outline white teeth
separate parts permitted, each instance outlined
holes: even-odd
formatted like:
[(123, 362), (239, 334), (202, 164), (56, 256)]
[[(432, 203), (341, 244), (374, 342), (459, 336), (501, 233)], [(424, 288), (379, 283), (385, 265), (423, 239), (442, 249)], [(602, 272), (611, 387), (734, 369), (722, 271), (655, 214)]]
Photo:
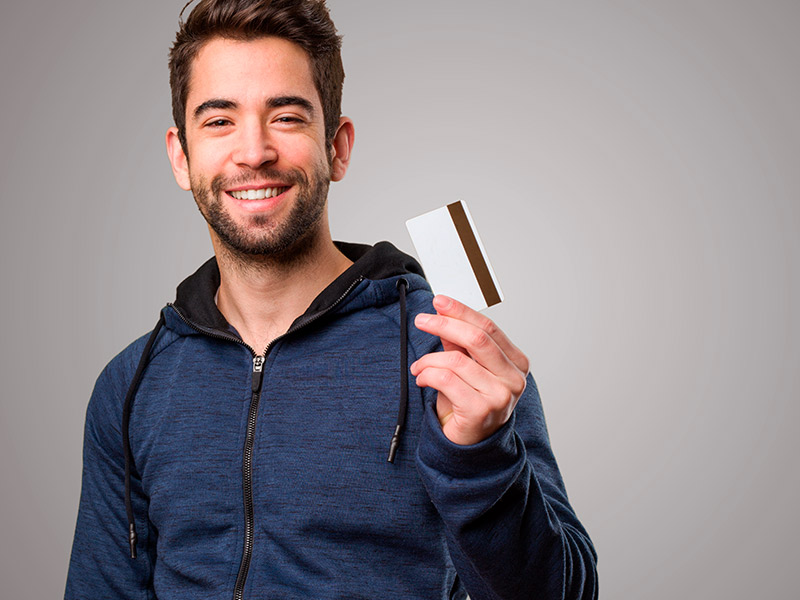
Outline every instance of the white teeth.
[(242, 200), (254, 200), (274, 197), (282, 193), (289, 188), (285, 187), (275, 187), (273, 188), (265, 188), (245, 190), (229, 192), (234, 198)]

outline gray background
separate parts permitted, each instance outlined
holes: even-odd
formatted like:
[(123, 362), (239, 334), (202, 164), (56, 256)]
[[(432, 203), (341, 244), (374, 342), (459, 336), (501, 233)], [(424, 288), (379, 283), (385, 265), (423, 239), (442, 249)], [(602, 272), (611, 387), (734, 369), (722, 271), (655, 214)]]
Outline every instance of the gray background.
[[(391, 240), (412, 251), (403, 223), (408, 218), (458, 198), (468, 201), (508, 301), (488, 312), (530, 356), (546, 409), (551, 437), (574, 506), (597, 545), (603, 598), (796, 598), (800, 492), (797, 463), (800, 384), (797, 315), (800, 217), (799, 4), (791, 1), (564, 2), (330, 1), (334, 18), (345, 39), (345, 112), (355, 120), (357, 132), (352, 171), (330, 193), (333, 236), (354, 241)], [(2, 597), (57, 598), (63, 590), (79, 495), (83, 416), (94, 380), (108, 359), (151, 327), (178, 282), (212, 253), (206, 230), (192, 199), (173, 182), (162, 141), (170, 119), (166, 57), (182, 2), (85, 0), (29, 2), (5, 4), (0, 18), (2, 258), (2, 400), (0, 404), (1, 560)]]

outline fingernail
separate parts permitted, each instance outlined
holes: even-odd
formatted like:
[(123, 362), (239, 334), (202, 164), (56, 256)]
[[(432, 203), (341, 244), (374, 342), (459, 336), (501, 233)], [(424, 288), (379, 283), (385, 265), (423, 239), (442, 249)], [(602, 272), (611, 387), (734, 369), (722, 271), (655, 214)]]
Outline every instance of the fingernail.
[(416, 316), (415, 321), (417, 325), (424, 325), (430, 322), (430, 317), (428, 314), (424, 313), (420, 313)]

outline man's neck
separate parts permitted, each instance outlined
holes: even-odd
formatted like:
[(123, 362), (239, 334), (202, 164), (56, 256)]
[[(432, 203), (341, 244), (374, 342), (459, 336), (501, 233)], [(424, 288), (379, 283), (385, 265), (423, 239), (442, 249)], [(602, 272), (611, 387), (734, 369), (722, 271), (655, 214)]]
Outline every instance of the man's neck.
[(245, 343), (261, 354), (272, 340), (286, 332), (294, 320), (304, 312), (311, 303), (323, 290), (352, 264), (333, 244), (328, 232), (316, 238), (302, 255), (289, 262), (272, 260), (268, 257), (246, 257), (234, 254), (212, 236), (220, 273), (220, 286), (217, 298), (218, 308), (225, 318), (239, 333)]

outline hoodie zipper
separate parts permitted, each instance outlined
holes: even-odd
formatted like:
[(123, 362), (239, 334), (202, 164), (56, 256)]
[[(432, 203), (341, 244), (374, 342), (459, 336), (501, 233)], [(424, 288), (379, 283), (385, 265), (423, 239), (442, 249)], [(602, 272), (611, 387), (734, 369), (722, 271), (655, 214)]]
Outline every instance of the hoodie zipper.
[(360, 275), (343, 293), (339, 298), (324, 310), (314, 315), (271, 341), (262, 355), (257, 355), (253, 348), (240, 339), (203, 328), (191, 322), (171, 303), (167, 304), (173, 308), (183, 322), (195, 330), (211, 337), (236, 343), (244, 346), (250, 350), (253, 356), (253, 365), (251, 375), (251, 400), (247, 424), (242, 466), (245, 518), (244, 546), (239, 570), (234, 589), (233, 600), (243, 600), (243, 593), (252, 557), (254, 532), (254, 508), (252, 488), (252, 461), (257, 418), (263, 380), (263, 367), (267, 357), (276, 343), (291, 334), (311, 324), (327, 314), (340, 304), (365, 277)]
[(263, 356), (255, 356), (253, 360), (252, 381), (252, 393), (247, 425), (242, 467), (243, 487), (243, 496), (245, 515), (244, 547), (240, 567), (234, 589), (234, 600), (242, 600), (244, 587), (252, 556), (254, 521), (254, 512), (252, 486), (252, 462), (256, 424), (260, 397), (260, 393), (263, 377), (263, 367), (269, 346)]

